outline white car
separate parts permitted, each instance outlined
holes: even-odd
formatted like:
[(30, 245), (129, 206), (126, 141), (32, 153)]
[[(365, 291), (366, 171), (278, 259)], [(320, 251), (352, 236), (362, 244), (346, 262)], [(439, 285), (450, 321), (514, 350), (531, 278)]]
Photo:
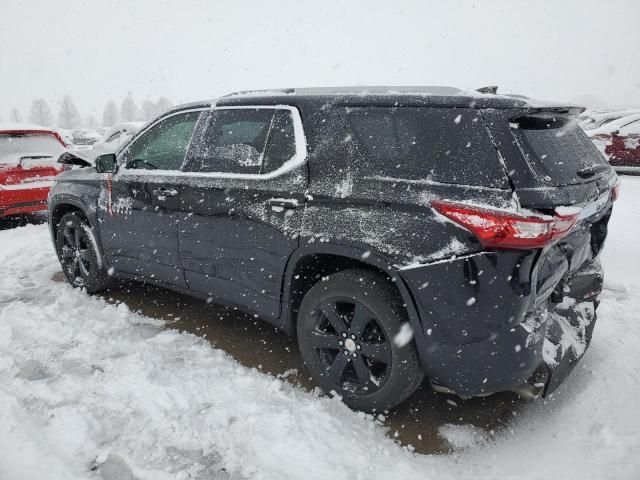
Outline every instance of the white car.
[[(122, 122), (114, 125), (103, 135), (103, 140), (95, 143), (90, 153), (91, 155), (91, 159), (95, 159), (97, 156), (108, 153), (115, 153), (119, 146), (123, 144), (131, 138), (146, 122)], [(86, 157), (89, 152), (83, 152)]]
[(612, 122), (627, 116), (636, 114), (640, 114), (640, 109), (627, 109), (629, 110), (624, 110), (605, 112), (595, 112), (587, 114), (585, 111), (584, 118), (579, 124), (584, 131), (591, 131), (599, 128)]
[(75, 153), (78, 152), (85, 153), (83, 152), (91, 151), (96, 143), (102, 140), (102, 136), (94, 130), (90, 129), (80, 129), (72, 131), (72, 143), (69, 147), (69, 150)]

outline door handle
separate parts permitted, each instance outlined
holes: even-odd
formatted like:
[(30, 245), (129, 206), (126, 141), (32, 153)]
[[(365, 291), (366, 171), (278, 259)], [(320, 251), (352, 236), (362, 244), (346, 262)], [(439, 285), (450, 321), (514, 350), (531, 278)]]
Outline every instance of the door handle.
[(298, 207), (299, 203), (297, 199), (273, 198), (272, 198), (265, 201), (265, 205), (268, 206), (275, 207), (275, 209), (279, 208), (284, 209), (294, 209)]
[(152, 191), (155, 196), (160, 197), (173, 197), (178, 195), (178, 190), (170, 188), (166, 188), (162, 187)]

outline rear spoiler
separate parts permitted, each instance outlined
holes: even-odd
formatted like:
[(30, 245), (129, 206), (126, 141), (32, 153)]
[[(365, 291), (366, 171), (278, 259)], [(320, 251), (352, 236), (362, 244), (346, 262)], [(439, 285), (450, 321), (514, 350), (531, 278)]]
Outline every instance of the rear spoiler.
[[(26, 170), (41, 166), (46, 166), (43, 164), (39, 164), (37, 160), (45, 160), (43, 159), (53, 160), (54, 157), (50, 154), (46, 153), (35, 153), (27, 155), (23, 155), (18, 158), (18, 166)], [(53, 164), (54, 162), (50, 162)]]
[(573, 122), (577, 120), (578, 115), (585, 111), (584, 107), (568, 105), (566, 106), (532, 107), (518, 109), (517, 113), (509, 118), (509, 122), (517, 124), (528, 124), (530, 128), (540, 128), (549, 123), (555, 123), (557, 128), (557, 123), (562, 123)]
[(53, 158), (53, 156), (52, 155), (44, 154), (30, 154), (32, 155), (27, 155), (19, 157), (19, 165), (22, 165), (24, 160), (33, 160), (49, 158)]

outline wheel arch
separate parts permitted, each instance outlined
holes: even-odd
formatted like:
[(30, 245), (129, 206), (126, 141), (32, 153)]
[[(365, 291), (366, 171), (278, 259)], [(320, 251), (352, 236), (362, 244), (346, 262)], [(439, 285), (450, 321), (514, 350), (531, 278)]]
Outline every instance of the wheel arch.
[(351, 245), (316, 244), (297, 249), (288, 260), (282, 286), (282, 309), (281, 318), (282, 328), (291, 334), (295, 334), (298, 309), (303, 297), (310, 288), (325, 276), (347, 269), (359, 268), (378, 272), (390, 279), (401, 298), (409, 320), (414, 332), (414, 337), (419, 345), (423, 343), (422, 325), (413, 297), (410, 291), (394, 266), (382, 255), (368, 248), (358, 245)]

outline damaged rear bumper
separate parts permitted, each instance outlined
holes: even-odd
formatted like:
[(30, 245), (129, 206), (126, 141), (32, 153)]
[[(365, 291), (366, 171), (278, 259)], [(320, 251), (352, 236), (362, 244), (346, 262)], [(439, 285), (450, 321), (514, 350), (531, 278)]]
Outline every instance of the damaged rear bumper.
[(597, 316), (596, 314), (597, 302), (580, 302), (560, 313), (552, 312), (553, 320), (545, 337), (543, 345), (543, 363), (547, 370), (548, 376), (542, 394), (546, 396), (552, 392), (561, 384), (585, 353), (590, 344)]
[[(436, 268), (436, 275), (430, 274), (430, 278), (450, 279), (454, 271), (466, 272), (459, 284), (479, 288), (472, 272), (492, 271), (492, 285), (499, 286), (488, 295), (476, 295), (477, 302), (467, 302), (469, 312), (457, 310), (457, 315), (446, 318), (435, 307), (426, 311), (424, 299), (435, 299), (441, 306), (447, 299), (447, 291), (435, 297), (432, 283), (421, 290), (412, 289), (426, 333), (422, 339), (416, 338), (423, 367), (433, 383), (452, 391), (464, 398), (511, 390), (521, 393), (528, 392), (528, 396), (548, 395), (558, 387), (576, 365), (589, 346), (596, 321), (597, 297), (602, 288), (602, 270), (597, 260), (576, 272), (561, 284), (561, 288), (542, 302), (534, 302), (528, 290), (521, 284), (509, 289), (498, 279), (507, 277), (513, 286), (514, 263), (520, 265), (530, 260), (525, 256), (518, 257), (480, 255), (462, 260), (462, 268), (450, 263)], [(473, 339), (464, 343), (449, 341), (461, 338), (454, 334), (447, 336), (447, 329), (468, 332), (480, 336), (481, 332), (474, 332), (470, 326), (472, 322), (477, 326), (485, 318), (484, 327), (487, 334), (485, 338)], [(419, 284), (417, 280), (408, 279), (408, 285), (426, 285), (423, 281)], [(503, 327), (488, 322), (500, 317)], [(534, 310), (527, 313), (526, 305), (536, 304)], [(446, 329), (440, 328), (444, 320), (448, 320)], [(481, 303), (489, 304), (480, 311)], [(450, 329), (454, 321), (457, 328)], [(421, 292), (430, 292), (428, 297)]]

